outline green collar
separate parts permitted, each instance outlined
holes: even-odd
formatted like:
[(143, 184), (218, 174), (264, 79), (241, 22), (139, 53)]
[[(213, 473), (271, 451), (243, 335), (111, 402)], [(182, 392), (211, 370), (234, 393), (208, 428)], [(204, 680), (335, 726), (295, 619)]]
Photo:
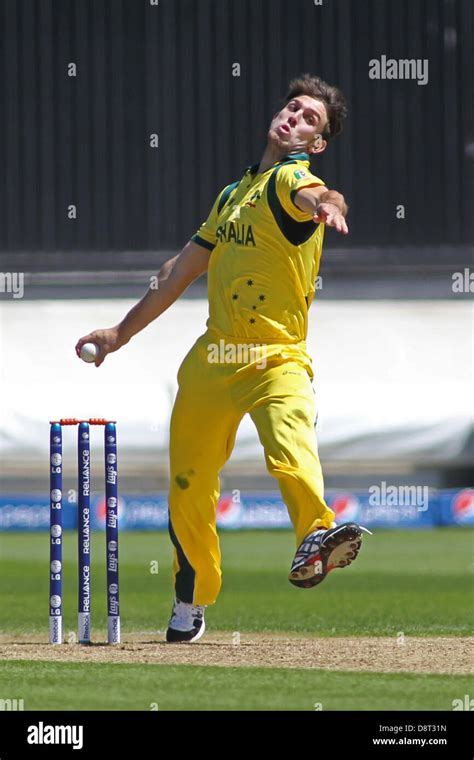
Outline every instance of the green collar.
[[(282, 159), (274, 164), (273, 166), (266, 170), (267, 172), (270, 168), (272, 169), (276, 166), (286, 163), (291, 162), (298, 160), (303, 161), (310, 161), (309, 154), (304, 152), (298, 153), (288, 154), (282, 157)], [(254, 174), (257, 172), (260, 162), (258, 162), (246, 168), (246, 173)]]

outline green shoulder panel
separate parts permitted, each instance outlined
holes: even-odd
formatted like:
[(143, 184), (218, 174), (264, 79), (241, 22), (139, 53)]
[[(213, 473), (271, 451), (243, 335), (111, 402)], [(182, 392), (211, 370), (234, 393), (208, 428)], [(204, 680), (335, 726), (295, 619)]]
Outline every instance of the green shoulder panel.
[(311, 236), (315, 233), (320, 224), (310, 220), (298, 222), (289, 215), (283, 207), (278, 197), (276, 189), (277, 173), (283, 166), (278, 166), (272, 173), (267, 186), (267, 198), (269, 207), (281, 232), (289, 243), (295, 246), (298, 246), (308, 241)]

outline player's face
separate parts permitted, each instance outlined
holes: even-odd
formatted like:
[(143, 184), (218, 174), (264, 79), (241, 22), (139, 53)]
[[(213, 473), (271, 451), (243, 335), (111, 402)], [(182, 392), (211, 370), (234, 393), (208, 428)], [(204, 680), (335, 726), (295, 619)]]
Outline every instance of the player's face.
[(321, 138), (321, 133), (327, 122), (326, 110), (323, 102), (306, 95), (300, 95), (291, 100), (282, 110), (275, 115), (271, 123), (268, 135), (269, 140), (283, 149), (286, 153), (301, 151), (312, 153), (320, 153), (326, 146), (326, 142)]

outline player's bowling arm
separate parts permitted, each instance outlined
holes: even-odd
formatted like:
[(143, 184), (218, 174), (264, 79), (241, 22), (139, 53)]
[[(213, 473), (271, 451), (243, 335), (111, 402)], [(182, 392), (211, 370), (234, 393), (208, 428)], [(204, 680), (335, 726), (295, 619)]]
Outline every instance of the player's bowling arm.
[(295, 203), (301, 210), (312, 215), (315, 222), (320, 222), (333, 227), (339, 232), (347, 235), (348, 229), (345, 219), (348, 209), (347, 205), (342, 194), (334, 190), (329, 190), (323, 186), (316, 187), (307, 187), (300, 190), (295, 194)]
[(329, 190), (324, 186), (316, 186), (314, 187), (306, 187), (298, 191), (295, 195), (295, 203), (300, 209), (309, 213), (313, 213), (317, 211), (318, 207), (321, 203), (331, 203), (337, 206), (342, 215), (346, 216), (348, 211), (348, 207), (342, 194), (334, 190)]
[(194, 280), (207, 270), (211, 251), (193, 241), (189, 241), (179, 254), (163, 264), (158, 273), (158, 288), (154, 283), (143, 297), (128, 313), (118, 326), (120, 341), (123, 345), (135, 335), (169, 308)]

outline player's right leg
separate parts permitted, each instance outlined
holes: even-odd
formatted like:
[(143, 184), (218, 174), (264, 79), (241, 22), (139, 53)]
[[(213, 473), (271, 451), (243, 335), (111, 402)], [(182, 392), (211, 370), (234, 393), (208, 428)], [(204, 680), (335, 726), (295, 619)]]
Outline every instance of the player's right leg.
[(170, 456), (169, 527), (174, 549), (173, 573), (176, 599), (167, 636), (167, 641), (196, 641), (204, 631), (204, 607), (215, 602), (221, 587), (220, 551), (216, 525), (216, 509), (220, 493), (219, 472), (231, 454), (237, 429), (242, 416), (232, 404), (227, 381), (231, 368), (208, 362), (207, 342), (209, 338), (201, 336), (182, 364), (178, 375), (179, 389), (171, 417), (170, 436)]
[(362, 534), (366, 529), (353, 523), (333, 527), (335, 515), (325, 501), (323, 479), (314, 427), (316, 412), (314, 395), (309, 377), (305, 369), (296, 362), (287, 362), (261, 371), (256, 387), (258, 392), (250, 412), (264, 447), (268, 471), (276, 478), (295, 530), (298, 547), (289, 574), (289, 581), (298, 587), (309, 588), (322, 582), (332, 569), (349, 566), (358, 555), (361, 545)]

